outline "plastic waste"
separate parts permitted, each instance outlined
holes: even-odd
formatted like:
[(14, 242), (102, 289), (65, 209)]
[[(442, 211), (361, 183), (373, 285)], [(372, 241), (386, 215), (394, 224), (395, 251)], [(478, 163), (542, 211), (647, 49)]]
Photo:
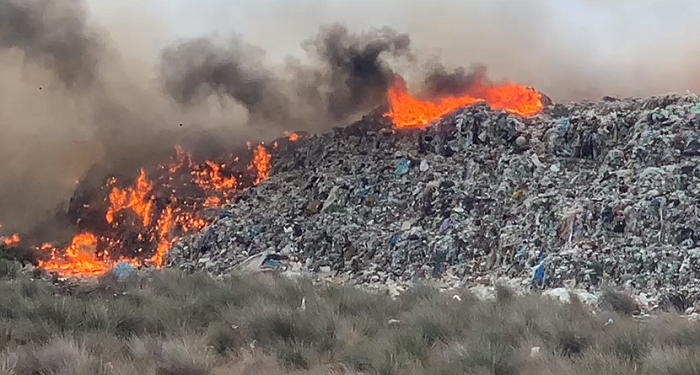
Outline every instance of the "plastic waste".
[(393, 234), (390, 238), (389, 242), (391, 246), (395, 246), (397, 244), (399, 237), (399, 235), (397, 234)]
[(544, 282), (545, 272), (545, 255), (541, 254), (539, 258), (539, 263), (537, 267), (535, 269), (534, 276), (535, 282), (536, 282), (538, 286), (542, 286)]
[(446, 231), (450, 228), (451, 223), (449, 218), (446, 218), (442, 223), (440, 229), (440, 231), (444, 233)]
[(409, 171), (410, 165), (410, 161), (406, 159), (402, 159), (394, 172), (398, 175), (404, 175), (408, 173)]
[(120, 262), (114, 267), (113, 272), (117, 277), (117, 278), (122, 280), (128, 278), (134, 270), (132, 265), (130, 263), (126, 262)]
[(282, 265), (279, 261), (272, 259), (268, 259), (264, 262), (263, 266), (265, 267), (276, 268), (281, 268), (282, 266)]
[(562, 119), (557, 122), (557, 130), (560, 135), (564, 135), (565, 134), (569, 131), (570, 127), (570, 120), (568, 119)]
[(419, 168), (421, 172), (427, 172), (429, 169), (429, 165), (427, 161), (426, 160), (422, 160), (420, 164)]
[(700, 114), (700, 103), (697, 103), (690, 109), (691, 113), (696, 114)]

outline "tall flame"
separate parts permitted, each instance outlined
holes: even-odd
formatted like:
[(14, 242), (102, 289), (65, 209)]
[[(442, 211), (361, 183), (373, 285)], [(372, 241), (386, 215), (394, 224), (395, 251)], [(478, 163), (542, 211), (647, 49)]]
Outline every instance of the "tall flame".
[(167, 207), (158, 222), (158, 227), (159, 243), (155, 253), (148, 261), (152, 263), (159, 268), (163, 265), (167, 251), (171, 243), (169, 238), (168, 238), (173, 219), (173, 211), (171, 207)]
[(408, 93), (406, 83), (402, 78), (397, 76), (388, 93), (390, 109), (384, 116), (391, 118), (395, 126), (399, 128), (419, 127), (425, 126), (459, 108), (486, 101), (491, 108), (504, 110), (511, 113), (523, 116), (534, 115), (543, 109), (542, 97), (536, 90), (515, 84), (509, 83), (501, 85), (493, 85), (482, 83), (476, 83), (470, 87), (467, 94), (461, 96), (447, 97), (423, 101), (415, 98)]
[(117, 212), (128, 209), (132, 209), (142, 220), (144, 227), (150, 224), (153, 207), (153, 203), (150, 197), (152, 186), (146, 177), (145, 171), (141, 168), (140, 174), (136, 182), (135, 187), (131, 188), (121, 189), (114, 187), (109, 197), (110, 205), (106, 214), (106, 221), (111, 224), (114, 222), (114, 216)]
[(259, 144), (254, 151), (254, 158), (249, 168), (250, 170), (255, 169), (257, 172), (257, 178), (254, 184), (258, 184), (269, 177), (271, 166), (270, 164), (271, 156), (267, 151), (265, 147)]

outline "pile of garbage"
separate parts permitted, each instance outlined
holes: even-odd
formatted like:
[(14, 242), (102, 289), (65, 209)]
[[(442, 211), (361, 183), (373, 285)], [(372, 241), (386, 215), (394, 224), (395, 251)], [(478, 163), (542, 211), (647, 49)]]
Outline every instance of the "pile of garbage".
[(318, 135), (303, 134), (295, 140), (279, 140), (272, 155), (273, 169), (270, 178), (258, 186), (239, 193), (214, 222), (197, 235), (182, 240), (169, 251), (167, 263), (171, 266), (225, 275), (250, 256), (270, 251), (285, 257), (284, 265), (300, 272), (321, 272), (346, 277), (358, 284), (405, 283), (426, 278), (453, 284), (488, 284), (498, 276), (518, 280), (524, 287), (547, 289), (562, 287), (594, 289), (608, 283), (644, 292), (649, 299), (680, 298), (680, 305), (692, 306), (700, 289), (700, 166), (700, 103), (698, 95), (672, 95), (639, 99), (608, 99), (547, 106), (539, 115), (523, 117), (493, 110), (484, 104), (462, 108), (424, 129), (397, 129), (379, 113), (370, 114), (357, 123)]

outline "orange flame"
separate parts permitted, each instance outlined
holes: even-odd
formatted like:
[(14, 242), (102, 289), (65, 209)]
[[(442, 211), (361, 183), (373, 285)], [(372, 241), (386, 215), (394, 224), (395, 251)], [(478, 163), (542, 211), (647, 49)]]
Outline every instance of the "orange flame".
[(143, 222), (143, 226), (147, 226), (150, 224), (153, 208), (153, 203), (150, 197), (152, 187), (151, 183), (147, 179), (145, 171), (141, 169), (140, 174), (137, 180), (134, 188), (129, 188), (121, 189), (114, 187), (109, 197), (110, 205), (106, 214), (106, 221), (111, 224), (114, 222), (114, 215), (118, 212), (127, 209), (132, 209)]
[(52, 254), (50, 261), (39, 261), (39, 266), (49, 272), (55, 272), (65, 276), (87, 276), (100, 275), (104, 273), (108, 270), (108, 265), (104, 261), (97, 258), (96, 255), (98, 239), (94, 234), (88, 233), (83, 233), (74, 237), (70, 246), (66, 248), (61, 257), (58, 256), (56, 250), (48, 244), (46, 244), (40, 248), (44, 250), (51, 250)]
[[(172, 164), (159, 166), (160, 171), (165, 172), (165, 176), (153, 175), (148, 178), (144, 169), (140, 170), (139, 176), (131, 186), (123, 187), (114, 186), (117, 182), (116, 178), (108, 179), (106, 187), (111, 189), (108, 199), (109, 203), (104, 218), (115, 229), (120, 228), (121, 220), (119, 213), (126, 210), (132, 210), (139, 219), (134, 224), (141, 228), (138, 234), (138, 240), (157, 245), (148, 258), (139, 257), (131, 258), (111, 256), (109, 249), (118, 249), (122, 246), (121, 239), (85, 232), (75, 236), (67, 248), (58, 248), (48, 243), (36, 248), (37, 251), (50, 252), (50, 260), (39, 261), (39, 266), (49, 272), (53, 272), (64, 277), (88, 277), (101, 275), (109, 271), (120, 262), (126, 262), (135, 267), (146, 264), (159, 268), (163, 267), (168, 249), (177, 240), (180, 233), (189, 233), (200, 230), (211, 222), (198, 216), (197, 206), (187, 206), (192, 203), (181, 204), (176, 197), (177, 191), (173, 189), (166, 208), (161, 210), (157, 204), (165, 200), (155, 199), (159, 191), (155, 184), (168, 184), (184, 177), (187, 182), (202, 189), (206, 195), (205, 207), (219, 206), (225, 204), (238, 187), (238, 181), (227, 168), (226, 164), (207, 161), (201, 164), (196, 163), (190, 154), (186, 153), (181, 147), (177, 147), (175, 159)], [(247, 168), (256, 174), (256, 184), (268, 177), (271, 169), (271, 157), (264, 145), (254, 147), (250, 144), (254, 159)], [(182, 168), (188, 168), (187, 172), (174, 175)], [(230, 163), (237, 163), (239, 158), (234, 158)]]
[(270, 162), (271, 160), (271, 155), (267, 151), (263, 145), (258, 145), (254, 152), (254, 157), (248, 169), (256, 169), (257, 173), (257, 177), (255, 181), (256, 185), (269, 177), (271, 166)]
[(226, 168), (226, 165), (221, 165), (207, 160), (205, 163), (209, 168), (209, 170), (202, 170), (194, 171), (193, 174), (196, 183), (205, 190), (236, 190), (237, 181), (235, 177), (223, 177), (221, 173), (222, 168)]
[(296, 141), (299, 139), (299, 135), (298, 134), (286, 131), (284, 132), (285, 136), (287, 136), (290, 141)]
[(205, 207), (217, 207), (221, 205), (221, 200), (220, 198), (215, 196), (210, 196), (212, 197), (207, 197), (203, 205)]
[(7, 246), (11, 246), (21, 242), (21, 239), (19, 235), (18, 234), (14, 234), (8, 237), (4, 237), (2, 240), (3, 244)]
[(445, 97), (432, 101), (422, 101), (413, 97), (408, 93), (405, 81), (401, 77), (396, 77), (394, 83), (387, 93), (390, 104), (390, 110), (384, 116), (391, 118), (395, 126), (399, 128), (420, 127), (437, 120), (461, 107), (472, 105), (485, 101), (494, 109), (498, 109), (522, 116), (534, 115), (543, 109), (542, 97), (536, 90), (515, 84), (509, 83), (501, 85), (493, 85), (482, 83), (477, 83), (470, 87), (468, 94), (455, 97)]
[(173, 219), (173, 211), (171, 207), (167, 207), (158, 222), (159, 243), (155, 253), (148, 261), (154, 264), (158, 268), (162, 267), (169, 247), (171, 243), (168, 238)]

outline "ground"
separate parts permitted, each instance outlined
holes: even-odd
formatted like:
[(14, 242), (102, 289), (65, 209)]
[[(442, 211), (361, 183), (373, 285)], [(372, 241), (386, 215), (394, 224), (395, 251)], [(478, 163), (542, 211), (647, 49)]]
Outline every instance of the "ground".
[(160, 375), (293, 374), (490, 374), (502, 375), (528, 374), (658, 374), (687, 375), (700, 373), (700, 357), (694, 354), (700, 346), (700, 325), (671, 314), (641, 321), (631, 316), (635, 305), (622, 293), (609, 291), (604, 299), (611, 310), (594, 313), (578, 301), (565, 305), (539, 296), (518, 297), (501, 287), (495, 301), (478, 301), (467, 292), (441, 293), (426, 286), (418, 286), (397, 299), (348, 287), (312, 285), (309, 281), (292, 281), (273, 276), (216, 280), (202, 274), (183, 274), (172, 271), (160, 271), (120, 281), (111, 276), (69, 288), (10, 272), (0, 284), (0, 374), (156, 374)]

